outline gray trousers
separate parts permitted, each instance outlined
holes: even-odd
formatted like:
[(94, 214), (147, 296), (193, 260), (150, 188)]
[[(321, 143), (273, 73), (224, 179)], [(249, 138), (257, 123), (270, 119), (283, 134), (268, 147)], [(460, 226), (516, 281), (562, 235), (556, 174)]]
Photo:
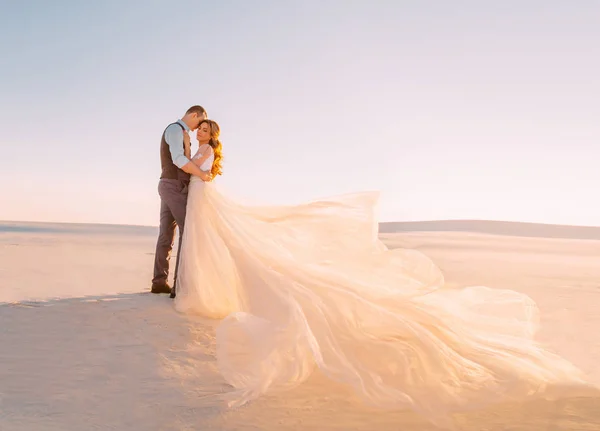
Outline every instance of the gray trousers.
[(152, 283), (158, 285), (163, 285), (167, 283), (169, 268), (170, 257), (174, 243), (176, 226), (179, 226), (179, 240), (177, 256), (175, 268), (173, 288), (176, 284), (179, 262), (179, 258), (181, 247), (185, 221), (188, 192), (188, 183), (180, 180), (168, 179), (160, 179), (158, 186), (158, 192), (161, 200), (159, 233), (155, 253), (154, 274)]

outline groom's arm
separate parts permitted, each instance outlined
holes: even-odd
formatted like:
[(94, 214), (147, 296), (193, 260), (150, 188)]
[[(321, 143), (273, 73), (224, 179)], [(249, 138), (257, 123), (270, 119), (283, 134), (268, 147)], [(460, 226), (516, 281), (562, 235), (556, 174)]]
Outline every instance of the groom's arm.
[(210, 181), (211, 176), (199, 169), (189, 158), (185, 156), (183, 140), (183, 130), (178, 125), (170, 125), (165, 132), (165, 140), (168, 144), (172, 159), (174, 164), (185, 172), (199, 177), (205, 181)]
[(200, 177), (203, 181), (211, 181), (212, 177), (211, 175), (203, 171), (197, 166), (192, 162), (191, 161), (181, 167), (182, 170), (187, 173), (193, 175)]

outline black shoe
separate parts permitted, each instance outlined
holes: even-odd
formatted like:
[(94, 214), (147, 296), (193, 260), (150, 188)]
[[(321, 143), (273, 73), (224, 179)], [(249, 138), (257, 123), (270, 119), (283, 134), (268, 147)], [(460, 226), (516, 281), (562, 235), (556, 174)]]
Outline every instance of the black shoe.
[(172, 299), (176, 297), (176, 290), (175, 285), (174, 285), (170, 292), (170, 298)]
[(167, 283), (163, 284), (157, 284), (153, 283), (151, 289), (151, 293), (157, 294), (166, 293), (171, 293), (172, 289), (171, 288)]

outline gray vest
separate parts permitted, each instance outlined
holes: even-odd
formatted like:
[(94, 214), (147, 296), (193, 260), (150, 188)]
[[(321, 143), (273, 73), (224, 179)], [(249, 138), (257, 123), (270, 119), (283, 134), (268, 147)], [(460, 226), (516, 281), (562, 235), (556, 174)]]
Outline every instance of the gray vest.
[[(160, 179), (173, 179), (180, 180), (186, 182), (190, 181), (190, 175), (179, 168), (174, 164), (172, 159), (170, 150), (168, 145), (165, 139), (166, 128), (162, 135), (160, 147), (161, 173)], [(173, 123), (166, 127), (168, 127), (173, 124), (177, 124), (183, 131), (185, 134), (185, 129), (181, 124), (177, 123)]]

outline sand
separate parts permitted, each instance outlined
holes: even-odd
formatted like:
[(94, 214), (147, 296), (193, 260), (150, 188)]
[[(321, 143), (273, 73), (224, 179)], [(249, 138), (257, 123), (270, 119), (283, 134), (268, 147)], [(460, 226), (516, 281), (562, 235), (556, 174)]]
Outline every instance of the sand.
[[(237, 410), (229, 410), (212, 395), (227, 387), (216, 370), (214, 332), (217, 322), (177, 315), (168, 296), (146, 293), (153, 260), (154, 237), (95, 236), (11, 233), (0, 236), (0, 431), (84, 430), (375, 430), (432, 431), (438, 429), (412, 412), (377, 412), (359, 405), (351, 392), (316, 373), (309, 381), (291, 391), (269, 395)], [(539, 340), (583, 369), (593, 381), (600, 382), (600, 241), (568, 238), (548, 238), (445, 231), (386, 233), (381, 236), (390, 247), (417, 248), (432, 257), (443, 270), (451, 286), (474, 284), (513, 288), (533, 296), (543, 312)], [(499, 406), (456, 416), (460, 430), (494, 430), (569, 431), (600, 430), (600, 395)]]

